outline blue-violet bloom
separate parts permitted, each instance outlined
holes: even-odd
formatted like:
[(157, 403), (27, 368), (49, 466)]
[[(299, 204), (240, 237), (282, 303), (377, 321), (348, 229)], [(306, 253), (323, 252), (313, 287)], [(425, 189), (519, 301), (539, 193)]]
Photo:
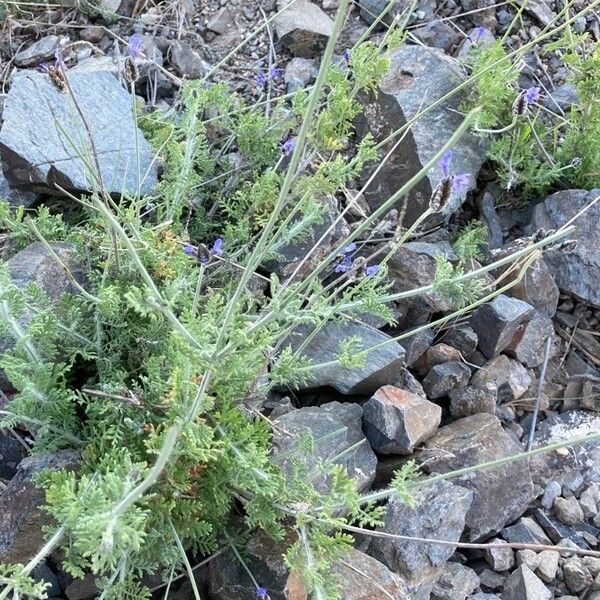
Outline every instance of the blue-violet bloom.
[(468, 190), (470, 181), (470, 175), (467, 173), (462, 173), (464, 174), (454, 175), (452, 183), (452, 188), (455, 195), (460, 196), (464, 196)]
[(525, 101), (528, 107), (535, 103), (539, 100), (541, 95), (539, 87), (529, 87), (525, 92)]
[(256, 595), (259, 600), (266, 600), (267, 596), (267, 589), (263, 587), (258, 587), (256, 590)]
[(189, 256), (196, 256), (197, 254), (197, 250), (194, 246), (190, 245), (186, 245), (183, 249), (184, 254), (188, 255)]
[(354, 241), (346, 246), (341, 250), (341, 254), (344, 255), (350, 254), (356, 250), (357, 246), (357, 245)]
[(373, 266), (368, 266), (364, 268), (364, 273), (366, 277), (373, 277), (377, 275), (380, 270), (380, 265), (371, 265)]
[(353, 262), (352, 258), (347, 255), (335, 266), (334, 273), (346, 273), (352, 268)]
[(282, 151), (283, 151), (286, 156), (288, 156), (293, 152), (295, 145), (295, 138), (289, 138), (281, 144)]
[(143, 38), (139, 35), (135, 34), (130, 36), (128, 40), (128, 54), (131, 59), (136, 59), (142, 57), (143, 47)]
[(443, 156), (440, 161), (440, 165), (443, 174), (445, 178), (450, 177), (450, 169), (452, 161), (453, 155), (453, 150), (448, 150)]

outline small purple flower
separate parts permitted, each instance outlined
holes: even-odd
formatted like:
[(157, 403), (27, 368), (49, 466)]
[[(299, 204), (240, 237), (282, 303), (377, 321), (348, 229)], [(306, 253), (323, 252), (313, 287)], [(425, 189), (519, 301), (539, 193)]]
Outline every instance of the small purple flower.
[(270, 72), (269, 77), (269, 79), (273, 80), (277, 79), (281, 77), (282, 71), (281, 69), (277, 67), (273, 67)]
[(334, 273), (346, 273), (352, 268), (353, 262), (352, 258), (348, 254), (335, 266)]
[(343, 53), (343, 59), (347, 62), (345, 63), (350, 63), (351, 55), (350, 56), (350, 52), (347, 48)]
[(357, 247), (357, 245), (354, 241), (346, 246), (341, 250), (341, 254), (344, 255), (348, 255), (355, 251)]
[(136, 34), (129, 37), (128, 42), (128, 54), (131, 59), (134, 60), (142, 56), (143, 48), (143, 38), (139, 35)]
[(211, 251), (210, 250), (211, 255), (220, 256), (224, 253), (222, 249), (223, 245), (223, 241), (221, 238), (217, 238), (213, 244)]
[(286, 156), (288, 156), (293, 152), (295, 145), (295, 138), (294, 138), (289, 137), (286, 141), (284, 141), (281, 145), (282, 150)]
[(55, 57), (55, 65), (54, 65), (56, 70), (63, 70), (64, 65), (61, 48), (57, 48), (54, 53)]
[(480, 26), (476, 28), (473, 32), (472, 36), (468, 36), (468, 39), (475, 45), (479, 44), (479, 43), (485, 35), (487, 31), (485, 27)]
[(531, 106), (533, 104), (537, 103), (541, 95), (539, 87), (529, 87), (525, 92), (525, 101), (527, 106)]
[(260, 600), (266, 600), (267, 598), (267, 589), (263, 587), (257, 587), (256, 592), (256, 597)]
[(255, 83), (260, 87), (265, 87), (267, 83), (268, 79), (264, 74), (260, 73), (255, 76)]
[(197, 248), (191, 245), (186, 245), (183, 249), (184, 254), (188, 255), (189, 256), (196, 256), (197, 254)]
[(443, 156), (439, 163), (442, 170), (443, 176), (446, 178), (450, 177), (450, 169), (452, 161), (453, 155), (453, 150), (448, 150)]
[(371, 265), (373, 266), (369, 266), (365, 267), (364, 271), (364, 275), (367, 277), (373, 277), (377, 275), (380, 270), (380, 265)]
[(453, 193), (457, 196), (461, 197), (465, 195), (468, 190), (470, 181), (470, 174), (466, 173), (453, 176), (452, 187)]

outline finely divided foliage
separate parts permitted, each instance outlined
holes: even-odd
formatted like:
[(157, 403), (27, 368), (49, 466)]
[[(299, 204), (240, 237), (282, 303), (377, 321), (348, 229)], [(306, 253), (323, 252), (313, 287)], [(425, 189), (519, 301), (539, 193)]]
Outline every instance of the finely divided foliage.
[[(78, 578), (92, 571), (105, 598), (148, 598), (149, 592), (140, 581), (145, 574), (161, 574), (166, 578), (189, 565), (186, 554), (209, 555), (226, 546), (236, 550), (256, 527), (281, 541), (290, 531), (294, 541), (285, 558), (315, 599), (336, 600), (340, 594), (329, 568), (353, 542), (344, 526), (372, 527), (381, 522), (384, 508), (359, 495), (342, 466), (318, 466), (329, 473), (329, 491), (316, 491), (298, 459), (294, 476), (285, 475), (271, 462), (270, 424), (255, 407), (274, 385), (299, 386), (313, 366), (300, 350), (292, 351), (285, 339), (296, 326), (309, 323), (317, 331), (329, 321), (353, 319), (357, 313), (372, 313), (391, 322), (385, 262), (452, 193), (464, 193), (462, 175), (450, 173), (450, 154), (439, 165), (448, 190), (433, 195), (431, 208), (407, 231), (399, 228), (379, 262), (366, 265), (359, 252), (375, 226), (397, 199), (388, 200), (302, 278), (299, 268), (284, 278), (263, 275), (261, 264), (279, 258), (286, 244), (306, 240), (313, 227), (326, 221), (324, 198), (341, 197), (368, 161), (378, 159), (378, 149), (368, 136), (358, 147), (351, 144), (352, 124), (359, 111), (358, 92), (375, 92), (389, 65), (388, 55), (404, 38), (399, 28), (388, 33), (380, 44), (362, 42), (338, 61), (332, 61), (335, 34), (327, 46), (316, 85), (289, 98), (247, 106), (223, 85), (185, 84), (178, 113), (140, 113), (138, 121), (166, 164), (155, 198), (123, 198), (116, 204), (101, 188), (80, 200), (81, 213), (68, 224), (41, 208), (34, 219), (1, 205), (0, 219), (18, 249), (35, 239), (68, 241), (89, 273), (80, 293), (51, 305), (39, 289), (17, 290), (5, 269), (0, 270), (0, 306), (3, 328), (17, 343), (0, 364), (17, 392), (4, 412), (4, 428), (24, 423), (35, 437), (35, 452), (75, 447), (81, 454), (79, 471), (44, 473), (36, 481), (46, 489), (46, 509), (56, 520), (46, 545), (29, 566), (0, 567), (1, 597), (43, 597), (43, 586), (27, 577), (36, 563), (60, 543), (65, 569)], [(497, 265), (475, 271), (483, 239), (480, 228), (471, 225), (455, 244), (458, 265), (440, 259), (433, 289), (453, 299), (458, 310), (437, 322), (446, 322), (491, 297), (480, 275)], [(480, 127), (500, 127), (517, 95), (513, 90), (487, 98), (481, 74), (479, 92), (485, 111), (469, 113), (461, 127), (417, 177), (425, 176), (478, 117)], [(338, 363), (346, 367), (359, 367), (369, 355), (358, 339), (349, 338), (340, 345)], [(502, 48), (497, 44), (474, 59), (474, 70), (500, 65), (504, 82), (511, 79), (512, 65), (501, 58)], [(408, 502), (418, 472), (410, 463), (396, 477), (392, 491)], [(520, 271), (535, 258), (545, 242), (541, 240), (514, 256)], [(348, 2), (342, 0), (335, 28), (339, 31)], [(311, 439), (299, 441), (297, 453), (310, 450)], [(267, 597), (268, 591), (257, 581), (257, 598)], [(25, 329), (18, 324), (26, 311), (31, 316)]]

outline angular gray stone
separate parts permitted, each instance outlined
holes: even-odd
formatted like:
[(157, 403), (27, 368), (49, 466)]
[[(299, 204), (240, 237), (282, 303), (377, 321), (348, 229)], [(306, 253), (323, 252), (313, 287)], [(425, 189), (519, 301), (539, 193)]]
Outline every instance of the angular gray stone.
[(23, 206), (26, 208), (30, 208), (33, 204), (39, 200), (39, 195), (34, 193), (20, 190), (17, 190), (10, 187), (4, 175), (4, 170), (0, 167), (0, 200), (8, 202), (11, 207)]
[[(522, 515), (535, 495), (527, 463), (523, 461), (517, 461), (491, 469), (480, 470), (454, 479), (457, 484), (474, 491), (473, 502), (466, 518), (466, 537), (470, 542), (486, 538), (502, 529), (506, 524), (514, 521)], [(429, 472), (444, 473), (514, 455), (524, 451), (504, 429), (495, 415), (481, 413), (460, 419), (438, 430), (436, 434), (425, 443), (425, 449), (419, 456), (419, 460)]]
[(479, 578), (473, 569), (456, 562), (449, 562), (444, 565), (442, 575), (434, 585), (431, 596), (431, 600), (465, 600), (475, 589), (479, 587)]
[(552, 593), (543, 583), (526, 565), (522, 565), (511, 574), (507, 579), (501, 597), (502, 600), (550, 600), (554, 597)]
[(551, 91), (543, 100), (544, 106), (554, 112), (561, 114), (564, 112), (569, 111), (574, 105), (578, 104), (579, 100), (576, 87), (571, 84), (564, 84)]
[(413, 35), (426, 46), (430, 47), (439, 48), (449, 53), (460, 41), (463, 36), (457, 32), (456, 29), (449, 25), (445, 21), (439, 20), (434, 20), (411, 30)]
[(584, 513), (578, 501), (573, 495), (569, 497), (557, 497), (554, 502), (553, 509), (556, 516), (559, 520), (568, 525), (576, 525), (584, 521)]
[(423, 387), (428, 397), (432, 399), (439, 399), (447, 395), (454, 390), (464, 387), (468, 382), (471, 376), (471, 372), (468, 366), (459, 362), (448, 362), (433, 366), (422, 383)]
[(479, 573), (480, 581), (482, 589), (489, 590), (499, 590), (503, 588), (506, 579), (506, 575), (495, 572), (489, 569), (485, 569)]
[(0, 479), (5, 480), (10, 480), (16, 473), (18, 465), (27, 456), (27, 450), (23, 443), (16, 438), (9, 430), (0, 430)]
[(551, 318), (541, 313), (536, 311), (532, 318), (527, 322), (520, 325), (511, 341), (505, 349), (505, 353), (517, 360), (527, 367), (533, 368), (542, 364), (544, 360), (546, 346), (548, 338), (552, 339), (549, 355), (550, 358), (556, 354), (556, 343), (553, 323)]
[(540, 544), (543, 545), (551, 545), (552, 543), (538, 523), (532, 517), (523, 517), (516, 523), (508, 527), (504, 528), (501, 532), (502, 537), (507, 541), (511, 543)]
[[(278, 543), (260, 531), (251, 537), (244, 548), (244, 559), (258, 585), (267, 587), (271, 600), (287, 600), (284, 590), (288, 574), (288, 570), (283, 559), (283, 555), (293, 541), (287, 539)], [(208, 587), (212, 598), (216, 600), (235, 600), (256, 598), (256, 586), (244, 567), (233, 553), (229, 551), (218, 555), (209, 562)]]
[(287, 64), (284, 74), (284, 80), (287, 86), (287, 91), (290, 93), (306, 87), (315, 79), (318, 72), (318, 66), (315, 60), (295, 57)]
[(463, 388), (459, 388), (450, 392), (450, 414), (456, 418), (464, 417), (480, 413), (486, 413), (495, 414), (497, 399), (497, 389), (495, 384), (488, 383), (481, 387), (469, 386)]
[(464, 359), (468, 359), (477, 348), (478, 337), (474, 330), (467, 324), (454, 327), (443, 333), (440, 341), (449, 345), (455, 348), (460, 352)]
[(482, 306), (475, 311), (471, 317), (470, 323), (477, 335), (479, 347), (485, 356), (489, 358), (495, 357), (507, 347), (521, 324), (532, 317), (534, 310), (532, 306), (518, 299), (499, 294), (493, 301)]
[(551, 583), (555, 578), (558, 570), (560, 554), (558, 552), (550, 550), (544, 550), (538, 554), (538, 566), (536, 573), (544, 582)]
[(333, 21), (320, 7), (308, 0), (297, 0), (291, 4), (286, 0), (278, 0), (277, 6), (279, 10), (287, 6), (286, 10), (277, 16), (274, 22), (277, 35), (282, 44), (287, 47), (294, 56), (310, 58), (318, 55), (326, 44), (333, 31)]
[[(380, 142), (433, 103), (453, 91), (460, 76), (460, 68), (440, 50), (413, 45), (404, 45), (392, 54), (390, 71), (382, 83), (377, 96), (362, 97), (364, 111), (356, 120), (356, 129), (359, 140), (369, 132)], [(419, 118), (411, 127), (385, 163), (371, 166), (363, 172), (364, 183), (378, 170), (365, 192), (365, 198), (372, 209), (379, 207), (426, 164), (450, 137), (461, 123), (462, 117), (456, 110), (464, 99), (459, 93)], [(396, 206), (400, 214), (404, 214), (403, 225), (411, 225), (428, 207), (432, 193), (442, 178), (441, 168), (437, 167), (412, 188), (405, 198), (399, 200)], [(465, 134), (453, 148), (452, 172), (456, 174), (470, 173), (470, 190), (475, 186), (477, 174), (485, 157), (486, 143), (472, 134)], [(446, 218), (461, 206), (463, 199), (454, 195), (439, 214), (432, 218), (432, 223)], [(397, 136), (382, 148), (382, 155), (387, 154), (398, 141)]]
[[(360, 15), (368, 24), (372, 24), (381, 14), (384, 10), (390, 4), (390, 0), (359, 0), (358, 4), (360, 8)], [(409, 0), (392, 0), (394, 5), (385, 15), (381, 20), (382, 24), (391, 25), (395, 17), (406, 12), (411, 6), (412, 2)]]
[[(91, 134), (105, 190), (115, 196), (151, 193), (157, 181), (157, 171), (152, 150), (136, 126), (133, 118), (131, 97), (114, 76), (106, 72), (86, 73), (66, 72), (76, 103), (84, 116), (87, 127), (81, 119), (69, 92), (57, 89), (46, 74), (27, 71), (15, 78), (5, 102), (0, 133), (0, 155), (8, 184), (15, 188), (61, 195), (57, 185), (69, 192), (78, 193), (98, 189), (95, 167), (90, 170), (89, 164), (95, 164), (88, 129)], [(88, 163), (81, 159), (80, 155), (86, 156)]]
[[(339, 561), (334, 564), (331, 569), (332, 575), (335, 576), (340, 586), (340, 597), (344, 600), (388, 600), (392, 598), (396, 600), (411, 600), (407, 587), (402, 578), (388, 569), (385, 565), (363, 552), (352, 549)], [(286, 600), (309, 600), (307, 595), (297, 576), (291, 573), (286, 586)]]
[(492, 569), (497, 572), (502, 571), (506, 571), (512, 568), (515, 563), (515, 559), (514, 552), (511, 548), (506, 546), (507, 542), (504, 540), (498, 538), (494, 538), (487, 543), (493, 544), (484, 551), (485, 559)]
[(19, 67), (36, 67), (41, 63), (52, 58), (53, 62), (55, 58), (55, 51), (61, 46), (65, 44), (68, 38), (55, 35), (51, 35), (42, 38), (25, 48), (19, 51), (14, 57), (14, 64)]
[[(281, 416), (274, 420), (273, 446), (274, 450), (274, 461), (287, 473), (292, 475), (296, 461), (300, 462), (309, 475), (317, 474), (312, 481), (317, 489), (324, 492), (329, 488), (329, 477), (319, 473), (319, 466), (331, 462), (345, 466), (348, 476), (356, 480), (359, 491), (367, 490), (374, 480), (377, 460), (361, 429), (362, 409), (358, 404), (332, 402), (316, 407), (307, 407), (292, 411)], [(307, 456), (301, 443), (309, 433), (313, 439), (313, 451)], [(356, 444), (360, 444), (351, 451), (347, 451)]]
[(531, 377), (525, 368), (518, 362), (503, 355), (501, 355), (489, 361), (480, 369), (476, 371), (471, 380), (470, 385), (484, 389), (488, 385), (492, 385), (497, 388), (497, 398), (498, 402), (508, 402), (520, 398), (527, 390), (531, 383)]
[(219, 10), (210, 20), (207, 25), (207, 29), (214, 32), (218, 34), (222, 34), (226, 32), (231, 26), (233, 22), (233, 14), (229, 8), (225, 7)]
[(409, 367), (413, 365), (430, 347), (435, 335), (431, 329), (426, 329), (402, 340), (402, 344), (406, 351), (405, 359), (406, 365)]
[(541, 505), (547, 509), (551, 509), (554, 503), (554, 500), (561, 495), (562, 488), (560, 483), (554, 480), (549, 482), (548, 482), (541, 500)]
[[(307, 379), (301, 387), (307, 389), (330, 385), (345, 394), (371, 394), (384, 385), (393, 383), (403, 365), (404, 349), (387, 335), (372, 327), (358, 322), (338, 323), (329, 322), (315, 335), (301, 353), (311, 359), (313, 366), (334, 361), (339, 354), (340, 343), (351, 337), (357, 337), (363, 340), (363, 350), (368, 352), (365, 364), (362, 368), (351, 368), (345, 367), (336, 362), (330, 365), (316, 366), (307, 373)], [(293, 331), (289, 339), (292, 349), (296, 350), (307, 338), (311, 330), (308, 326), (301, 326)], [(385, 342), (385, 346), (368, 351), (373, 347)]]
[(575, 593), (580, 592), (591, 584), (593, 580), (590, 572), (579, 557), (570, 557), (565, 560), (562, 567), (565, 582), (570, 591)]
[(176, 41), (171, 44), (169, 51), (169, 60), (179, 75), (188, 79), (200, 79), (206, 76), (211, 69), (211, 65), (203, 59), (201, 55), (187, 42)]
[(363, 405), (363, 430), (373, 449), (384, 454), (410, 454), (416, 446), (433, 435), (440, 424), (442, 411), (441, 407), (419, 396), (393, 386), (384, 386), (375, 393), (368, 402)]
[[(596, 204), (573, 223), (575, 230), (570, 238), (577, 240), (577, 246), (572, 252), (549, 250), (545, 253), (545, 260), (559, 288), (569, 292), (587, 302), (600, 307), (600, 287), (596, 284), (600, 279), (600, 204)], [(557, 192), (535, 207), (533, 215), (533, 224), (534, 228), (556, 229), (563, 225), (585, 207), (600, 194), (600, 188), (589, 191), (579, 190), (569, 190)]]
[(25, 564), (43, 547), (44, 534), (41, 529), (52, 524), (52, 517), (42, 509), (46, 493), (32, 482), (32, 477), (43, 470), (74, 470), (79, 462), (79, 454), (70, 450), (62, 450), (56, 452), (27, 458), (20, 463), (17, 472), (0, 495), (0, 562), (12, 564), (18, 563)]
[[(473, 493), (465, 488), (445, 481), (418, 490), (414, 496), (418, 504), (416, 508), (411, 508), (393, 497), (388, 504), (385, 520), (381, 530), (392, 534), (452, 541), (459, 541), (465, 525), (465, 516), (472, 502)], [(442, 567), (454, 552), (454, 547), (384, 538), (373, 538), (368, 552), (406, 580), (410, 588), (413, 598), (425, 597), (442, 572)]]
[[(552, 274), (549, 269), (547, 264), (541, 256), (528, 268), (523, 278), (507, 291), (507, 295), (523, 300), (547, 316), (552, 317), (555, 315), (559, 299), (560, 292)], [(518, 277), (518, 273), (507, 273), (506, 272), (507, 281), (513, 281)]]

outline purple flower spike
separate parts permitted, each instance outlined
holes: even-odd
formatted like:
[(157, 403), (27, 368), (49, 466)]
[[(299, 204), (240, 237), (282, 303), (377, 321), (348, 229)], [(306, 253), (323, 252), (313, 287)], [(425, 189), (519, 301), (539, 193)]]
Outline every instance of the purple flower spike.
[(479, 26), (481, 27), (478, 27), (474, 30), (472, 38), (470, 36), (469, 38), (473, 44), (477, 45), (482, 39), (485, 35), (487, 31), (485, 27)]
[(335, 273), (345, 273), (349, 271), (352, 267), (353, 262), (350, 256), (346, 255), (347, 256), (344, 256), (343, 260), (337, 264), (334, 270)]
[(255, 83), (260, 87), (264, 87), (267, 83), (268, 79), (267, 78), (264, 74), (260, 73), (255, 76)]
[(350, 53), (350, 52), (347, 48), (343, 53), (343, 59), (348, 63), (349, 63), (351, 58)]
[(453, 156), (453, 150), (448, 150), (443, 156), (439, 163), (442, 170), (443, 176), (446, 178), (450, 177), (450, 168)]
[(350, 254), (356, 250), (357, 246), (357, 245), (354, 241), (346, 246), (341, 250), (341, 255), (346, 255)]
[(541, 95), (539, 87), (529, 87), (525, 92), (525, 101), (527, 106), (531, 106), (533, 104), (537, 103)]
[(271, 70), (269, 75), (272, 80), (278, 79), (282, 75), (282, 71), (281, 69), (277, 67), (273, 67)]
[(256, 590), (256, 595), (259, 600), (266, 600), (267, 598), (267, 589), (263, 587), (258, 587)]
[(57, 48), (54, 53), (55, 57), (55, 69), (58, 70), (63, 70), (64, 62), (63, 63), (62, 50), (59, 48)]
[(371, 265), (373, 266), (368, 266), (364, 268), (364, 273), (366, 277), (373, 277), (377, 275), (380, 270), (380, 265)]
[(295, 145), (295, 139), (293, 138), (289, 138), (284, 142), (283, 142), (281, 146), (282, 150), (286, 156), (288, 156), (293, 152)]
[(454, 175), (452, 183), (452, 189), (454, 194), (461, 197), (465, 195), (468, 190), (470, 181), (470, 175), (467, 173), (462, 173), (464, 174)]
[(185, 254), (189, 256), (194, 256), (197, 254), (197, 250), (194, 246), (190, 245), (186, 245), (183, 249), (184, 254)]
[(128, 42), (128, 54), (131, 59), (136, 59), (142, 57), (143, 47), (143, 38), (139, 35), (136, 34), (129, 37)]
[(221, 238), (217, 238), (219, 239), (216, 239), (212, 247), (211, 251), (211, 255), (221, 256), (223, 252), (222, 248), (223, 246), (223, 241)]

